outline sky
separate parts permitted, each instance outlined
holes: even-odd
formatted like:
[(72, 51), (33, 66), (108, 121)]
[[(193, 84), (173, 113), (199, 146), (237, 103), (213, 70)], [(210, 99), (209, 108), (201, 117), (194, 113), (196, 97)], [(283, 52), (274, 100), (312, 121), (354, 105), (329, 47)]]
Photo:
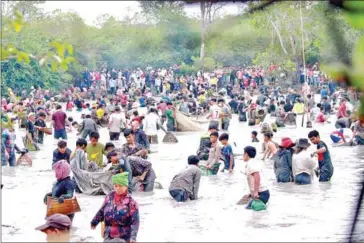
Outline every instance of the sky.
[[(90, 25), (94, 25), (97, 17), (103, 14), (108, 14), (118, 18), (122, 18), (129, 15), (131, 16), (135, 13), (141, 11), (138, 1), (47, 1), (39, 6), (47, 12), (50, 12), (54, 10), (59, 9), (63, 11), (75, 11), (85, 20), (86, 24)], [(189, 5), (185, 8), (187, 15), (192, 16), (196, 16), (199, 12), (199, 5)], [(234, 4), (229, 4), (225, 6), (223, 12), (230, 14), (238, 14), (238, 7)]]

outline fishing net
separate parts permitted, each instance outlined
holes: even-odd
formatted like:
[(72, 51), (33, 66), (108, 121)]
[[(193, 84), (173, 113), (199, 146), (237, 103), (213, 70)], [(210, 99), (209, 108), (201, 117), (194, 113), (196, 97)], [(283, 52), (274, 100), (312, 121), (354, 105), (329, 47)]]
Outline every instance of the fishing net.
[(70, 163), (75, 182), (76, 182), (78, 187), (82, 193), (89, 195), (106, 195), (113, 190), (112, 180), (111, 179), (112, 175), (111, 171), (104, 172), (99, 168), (94, 165), (96, 164), (85, 165), (85, 154), (81, 151), (77, 150), (72, 158)]
[(199, 167), (201, 171), (203, 176), (205, 176), (216, 175), (218, 172), (219, 168), (221, 164), (220, 162), (216, 163), (215, 163), (213, 167), (210, 169), (207, 168), (203, 165), (199, 165)]
[(176, 111), (176, 115), (177, 127), (178, 131), (186, 132), (191, 131), (201, 131), (200, 124), (191, 120), (188, 116), (184, 115), (180, 112), (177, 109)]

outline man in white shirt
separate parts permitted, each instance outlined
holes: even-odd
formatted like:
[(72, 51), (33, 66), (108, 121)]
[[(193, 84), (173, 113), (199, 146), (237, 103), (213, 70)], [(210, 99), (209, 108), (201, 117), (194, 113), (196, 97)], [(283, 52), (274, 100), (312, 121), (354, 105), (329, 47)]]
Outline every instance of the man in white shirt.
[(143, 129), (148, 137), (149, 143), (152, 143), (157, 144), (158, 142), (158, 130), (161, 125), (160, 124), (160, 119), (156, 112), (156, 109), (152, 107), (153, 108), (150, 108), (149, 112), (145, 117), (143, 121)]
[(218, 124), (218, 127), (220, 127), (221, 123), (220, 125), (221, 108), (215, 103), (217, 102), (216, 98), (212, 98), (210, 102), (211, 104), (209, 112), (209, 116), (208, 114), (207, 119), (210, 119), (210, 124), (213, 123)]
[(109, 82), (110, 94), (114, 95), (115, 94), (116, 84), (116, 79), (110, 79)]
[(159, 75), (157, 78), (156, 76), (155, 83), (155, 94), (158, 95), (160, 91), (161, 79)]
[(121, 108), (118, 106), (116, 106), (114, 110), (114, 113), (111, 114), (109, 120), (109, 124), (108, 124), (110, 139), (111, 141), (115, 140), (119, 140), (119, 137), (122, 129), (126, 127), (126, 120), (125, 115), (121, 112)]

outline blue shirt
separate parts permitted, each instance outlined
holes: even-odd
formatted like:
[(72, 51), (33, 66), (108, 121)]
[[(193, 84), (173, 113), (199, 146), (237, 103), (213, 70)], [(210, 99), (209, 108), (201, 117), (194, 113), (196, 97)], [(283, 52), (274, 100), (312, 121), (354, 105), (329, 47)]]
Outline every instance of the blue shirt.
[(145, 104), (146, 99), (144, 97), (140, 97), (139, 100), (141, 108), (142, 107), (146, 107), (146, 102)]
[(327, 145), (322, 141), (320, 141), (317, 145), (317, 149), (319, 149), (325, 147), (326, 149), (326, 151), (324, 153), (320, 154), (318, 154), (318, 158), (319, 166), (321, 173), (326, 173), (331, 176), (333, 175), (334, 169), (331, 159), (331, 158)]
[(65, 153), (63, 154), (59, 152), (58, 147), (55, 151), (54, 149), (53, 156), (53, 161), (52, 166), (57, 162), (61, 160), (66, 160), (69, 164), (70, 162), (70, 156), (72, 152), (71, 150), (67, 148)]
[(328, 96), (328, 91), (326, 89), (322, 89), (320, 92), (321, 97)]
[(140, 130), (139, 128), (136, 132), (135, 130), (135, 142), (141, 145), (143, 148), (148, 149), (149, 149), (149, 141), (147, 136), (144, 131)]
[[(221, 151), (221, 153), (224, 159), (225, 163), (225, 169), (229, 169), (231, 156), (233, 155), (233, 153), (231, 145), (227, 144), (229, 145), (223, 146), (223, 147)], [(234, 169), (234, 158), (232, 162), (232, 166)]]

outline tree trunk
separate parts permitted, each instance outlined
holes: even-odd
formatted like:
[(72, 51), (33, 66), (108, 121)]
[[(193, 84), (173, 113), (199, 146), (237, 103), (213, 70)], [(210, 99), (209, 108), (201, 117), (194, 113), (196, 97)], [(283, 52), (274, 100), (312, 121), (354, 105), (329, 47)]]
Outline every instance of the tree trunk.
[(300, 77), (300, 67), (302, 63), (301, 60), (300, 56), (297, 52), (297, 45), (295, 37), (292, 33), (293, 33), (293, 30), (292, 23), (288, 23), (290, 33), (289, 36), (292, 50), (292, 54), (295, 60), (296, 64), (296, 68), (295, 83), (296, 84)]
[(278, 26), (274, 23), (276, 22), (272, 21), (271, 17), (267, 14), (268, 19), (271, 24), (272, 24), (273, 28), (277, 34), (278, 38), (280, 42), (281, 47), (285, 55), (288, 55), (288, 53), (283, 42), (283, 40), (278, 28)]
[(205, 45), (206, 27), (205, 19), (206, 9), (206, 2), (200, 2), (201, 17), (200, 22), (201, 20), (201, 44), (200, 53), (201, 69), (204, 70), (204, 66), (205, 50)]

